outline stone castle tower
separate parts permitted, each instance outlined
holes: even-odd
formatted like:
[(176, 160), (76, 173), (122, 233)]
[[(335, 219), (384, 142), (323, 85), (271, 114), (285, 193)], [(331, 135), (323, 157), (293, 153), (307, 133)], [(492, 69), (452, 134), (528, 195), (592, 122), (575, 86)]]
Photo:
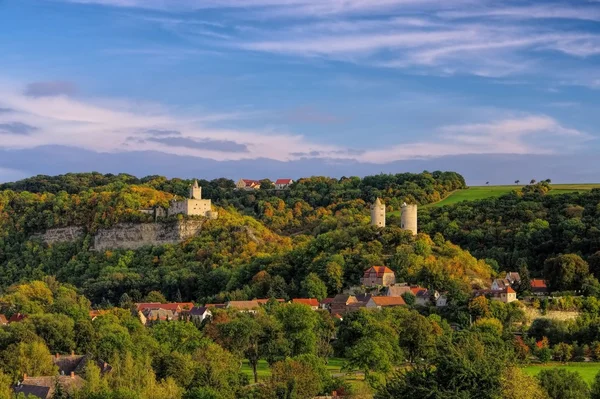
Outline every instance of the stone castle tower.
[(211, 199), (202, 199), (201, 192), (201, 188), (196, 179), (189, 190), (189, 198), (179, 201), (172, 201), (169, 209), (168, 210), (168, 215), (182, 214), (188, 216), (203, 216), (210, 219), (218, 219), (218, 213), (212, 210)]
[(371, 225), (379, 227), (386, 227), (386, 208), (382, 201), (378, 197), (373, 205), (371, 205)]
[(190, 193), (189, 196), (190, 199), (198, 199), (198, 200), (202, 199), (201, 194), (201, 188), (198, 184), (197, 180), (195, 180), (193, 184), (190, 188), (189, 193)]
[(411, 231), (415, 236), (417, 233), (417, 205), (409, 205), (404, 202), (402, 206), (401, 221), (401, 227), (402, 229)]

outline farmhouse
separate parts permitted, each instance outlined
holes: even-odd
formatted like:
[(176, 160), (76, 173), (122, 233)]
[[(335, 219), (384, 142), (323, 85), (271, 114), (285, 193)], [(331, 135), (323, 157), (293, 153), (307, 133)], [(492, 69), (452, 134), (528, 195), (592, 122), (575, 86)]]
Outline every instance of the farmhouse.
[(373, 266), (365, 271), (361, 280), (361, 284), (367, 287), (388, 286), (395, 284), (396, 281), (394, 272), (390, 269), (384, 266)]
[(255, 180), (247, 179), (240, 179), (236, 184), (236, 188), (239, 190), (245, 190), (249, 191), (261, 189), (260, 188), (261, 185), (259, 181)]
[(289, 187), (294, 181), (291, 179), (277, 179), (274, 184), (276, 189), (285, 189)]

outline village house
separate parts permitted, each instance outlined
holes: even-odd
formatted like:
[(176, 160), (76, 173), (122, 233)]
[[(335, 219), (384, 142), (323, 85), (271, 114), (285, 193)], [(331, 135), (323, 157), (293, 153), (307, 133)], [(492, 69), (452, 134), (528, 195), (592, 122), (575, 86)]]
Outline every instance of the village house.
[(331, 303), (333, 302), (334, 298), (326, 298), (322, 300), (319, 305), (320, 309), (326, 310), (330, 311)]
[(407, 283), (403, 283), (401, 284), (397, 284), (385, 287), (382, 291), (382, 294), (386, 296), (393, 297), (399, 297), (406, 293), (412, 293), (411, 288), (412, 287), (406, 284)]
[(415, 287), (411, 287), (411, 291), (415, 296), (415, 304), (421, 306), (430, 306), (431, 304), (436, 302), (440, 295), (438, 291), (433, 290), (433, 291), (417, 286)]
[(545, 295), (549, 293), (549, 291), (545, 281), (542, 279), (533, 279), (530, 281), (531, 291), (532, 293), (536, 295)]
[(289, 188), (290, 185), (294, 183), (295, 182), (291, 179), (277, 179), (274, 184), (276, 189), (285, 189)]
[(256, 313), (260, 305), (256, 300), (252, 300), (248, 301), (230, 301), (226, 303), (226, 309), (233, 309), (241, 312)]
[(505, 279), (509, 281), (511, 285), (518, 284), (521, 282), (520, 274), (517, 272), (507, 272), (505, 278)]
[(494, 279), (492, 282), (491, 286), (491, 290), (496, 291), (502, 290), (506, 288), (511, 286), (511, 284), (510, 280), (506, 279)]
[(355, 296), (350, 295), (346, 294), (337, 294), (333, 299), (330, 304), (330, 310), (331, 314), (337, 314), (341, 315), (345, 314), (348, 310), (348, 306), (358, 302)]
[(0, 326), (3, 326), (8, 325), (8, 320), (4, 314), (0, 314)]
[(487, 296), (490, 300), (499, 301), (504, 303), (508, 303), (512, 302), (517, 301), (516, 291), (510, 287), (506, 287), (505, 289), (499, 290), (482, 290), (476, 291), (475, 296)]
[(212, 317), (212, 313), (211, 312), (207, 306), (204, 306), (200, 307), (196, 306), (191, 309), (189, 313), (190, 315), (190, 319), (195, 322), (202, 322), (207, 319)]
[(188, 314), (194, 306), (193, 302), (169, 303), (164, 304), (156, 302), (150, 303), (139, 303), (135, 304), (140, 321), (145, 325), (153, 321), (163, 321), (178, 320), (183, 316)]
[(380, 309), (386, 307), (404, 306), (406, 304), (402, 297), (378, 296), (373, 296), (368, 301), (365, 306), (368, 309)]
[(294, 298), (293, 300), (292, 298), (292, 303), (297, 304), (297, 303), (306, 305), (311, 307), (312, 310), (318, 310), (319, 308), (319, 303), (317, 299), (315, 298)]
[(255, 180), (247, 179), (240, 179), (236, 184), (236, 188), (239, 190), (245, 190), (249, 191), (261, 189), (260, 188), (261, 185), (259, 181)]
[(388, 286), (395, 284), (396, 281), (394, 272), (390, 269), (384, 266), (372, 266), (364, 272), (363, 276), (361, 279), (361, 284), (367, 287)]
[(60, 385), (64, 391), (70, 394), (77, 390), (81, 389), (85, 384), (85, 380), (73, 372), (69, 375), (53, 376), (29, 377), (25, 374), (22, 381), (13, 387), (13, 391), (15, 395), (23, 394), (25, 397), (32, 398), (49, 399), (53, 397), (56, 385)]
[(447, 306), (448, 302), (448, 298), (446, 294), (440, 294), (436, 300), (435, 301), (435, 306), (438, 307), (443, 307)]
[(53, 397), (57, 384), (67, 393), (71, 394), (75, 391), (80, 389), (85, 385), (85, 381), (80, 375), (84, 375), (86, 366), (91, 362), (95, 364), (99, 367), (101, 374), (105, 374), (112, 371), (112, 367), (106, 362), (93, 360), (89, 355), (77, 355), (72, 352), (70, 355), (64, 355), (56, 354), (53, 358), (53, 363), (57, 366), (60, 375), (56, 376), (42, 376), (30, 377), (25, 373), (22, 381), (12, 387), (15, 395), (22, 394), (29, 398), (49, 399)]

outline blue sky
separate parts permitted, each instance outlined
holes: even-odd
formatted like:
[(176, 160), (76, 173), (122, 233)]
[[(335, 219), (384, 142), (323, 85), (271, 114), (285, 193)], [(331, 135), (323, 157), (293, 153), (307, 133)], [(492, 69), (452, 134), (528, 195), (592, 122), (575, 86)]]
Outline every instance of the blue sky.
[(272, 178), (316, 174), (339, 176), (443, 168), (462, 172), (472, 185), (486, 181), (498, 184), (533, 178), (567, 182), (600, 181), (600, 163), (596, 161), (600, 120), (600, 1), (365, 0), (0, 0), (0, 182), (40, 173), (49, 174), (91, 170), (175, 176)]

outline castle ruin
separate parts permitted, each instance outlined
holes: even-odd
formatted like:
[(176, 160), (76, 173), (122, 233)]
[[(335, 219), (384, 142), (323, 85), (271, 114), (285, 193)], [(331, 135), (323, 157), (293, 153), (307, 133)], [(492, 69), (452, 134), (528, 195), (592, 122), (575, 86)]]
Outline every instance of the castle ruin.
[(211, 199), (202, 199), (201, 192), (201, 188), (198, 184), (197, 180), (195, 180), (189, 191), (189, 198), (178, 201), (174, 200), (172, 201), (168, 210), (168, 216), (180, 214), (187, 216), (202, 216), (211, 219), (218, 219), (218, 213), (212, 210)]

